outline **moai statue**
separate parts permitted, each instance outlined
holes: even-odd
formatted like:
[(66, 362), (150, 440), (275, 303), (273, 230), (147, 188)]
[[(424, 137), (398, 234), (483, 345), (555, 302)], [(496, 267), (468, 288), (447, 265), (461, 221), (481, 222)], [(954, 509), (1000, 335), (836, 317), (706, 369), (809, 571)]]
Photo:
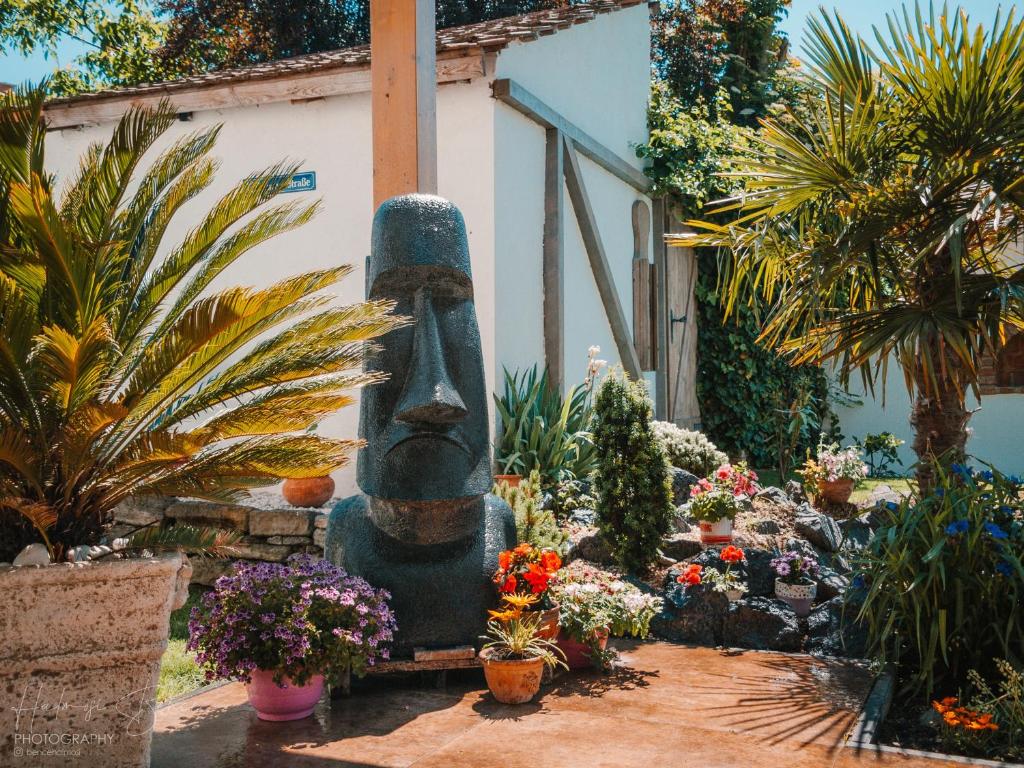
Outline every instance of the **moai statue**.
[(381, 338), (381, 350), (368, 357), (367, 370), (387, 372), (389, 379), (361, 391), (360, 435), (367, 442), (358, 455), (357, 483), (364, 494), (341, 500), (330, 514), (324, 553), (329, 560), (391, 592), (399, 628), (393, 655), (409, 655), (414, 647), (443, 647), (475, 643), (486, 628), (487, 610), (496, 600), (492, 579), (499, 552), (516, 545), (514, 517), (506, 502), (488, 493), (492, 484), (488, 406), (479, 330), (476, 317), (467, 238), (463, 217), (454, 205), (438, 196), (413, 194), (384, 201), (374, 217), (371, 250), (367, 268), (367, 298), (394, 300), (398, 313), (412, 317), (414, 322)]

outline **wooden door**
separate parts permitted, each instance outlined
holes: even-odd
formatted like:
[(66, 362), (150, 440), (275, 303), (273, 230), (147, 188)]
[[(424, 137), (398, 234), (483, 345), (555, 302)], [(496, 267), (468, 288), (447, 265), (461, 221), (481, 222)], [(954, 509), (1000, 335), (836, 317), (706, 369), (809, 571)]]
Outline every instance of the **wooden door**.
[[(666, 247), (665, 282), (666, 309), (663, 321), (667, 326), (667, 420), (686, 428), (699, 428), (701, 420), (696, 388), (697, 336), (697, 316), (694, 292), (697, 275), (697, 261), (693, 248)], [(666, 233), (680, 232), (684, 229), (679, 221), (670, 216), (666, 223)]]

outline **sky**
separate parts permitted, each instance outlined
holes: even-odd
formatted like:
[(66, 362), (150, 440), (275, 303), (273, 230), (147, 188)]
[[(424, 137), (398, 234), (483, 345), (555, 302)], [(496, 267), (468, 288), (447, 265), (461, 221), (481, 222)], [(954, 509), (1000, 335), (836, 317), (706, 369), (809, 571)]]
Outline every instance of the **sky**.
[[(884, 24), (885, 14), (900, 6), (900, 0), (826, 0), (824, 4), (828, 8), (836, 7), (852, 29), (870, 38), (872, 25)], [(39, 53), (27, 58), (14, 54), (0, 55), (0, 82), (19, 83), (27, 79), (37, 80), (51, 71), (55, 65), (54, 59), (46, 59)], [(821, 0), (793, 0), (789, 15), (782, 26), (791, 39), (793, 53), (799, 57), (801, 51), (801, 40), (808, 16), (817, 13), (819, 7), (823, 4)], [(962, 0), (962, 4), (968, 8), (973, 21), (990, 24), (1000, 3), (1004, 9), (1022, 3), (994, 0)], [(83, 45), (69, 40), (58, 52), (59, 63), (65, 63), (83, 51)]]

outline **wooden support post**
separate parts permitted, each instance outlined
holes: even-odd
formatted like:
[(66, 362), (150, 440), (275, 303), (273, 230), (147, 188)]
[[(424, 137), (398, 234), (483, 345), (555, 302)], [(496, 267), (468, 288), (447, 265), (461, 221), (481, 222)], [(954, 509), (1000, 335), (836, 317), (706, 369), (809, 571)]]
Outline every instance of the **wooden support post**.
[(668, 315), (666, 291), (666, 272), (667, 250), (665, 239), (665, 222), (666, 218), (665, 201), (663, 197), (653, 198), (653, 218), (654, 267), (655, 279), (653, 289), (655, 300), (654, 314), (656, 318), (655, 334), (656, 338), (656, 393), (654, 401), (656, 419), (668, 421)]
[(564, 154), (564, 168), (566, 184), (590, 264), (609, 323), (619, 356), (626, 373), (633, 379), (639, 379), (642, 374), (640, 365), (630, 332), (598, 230), (595, 216), (586, 191), (578, 159), (572, 142), (567, 136), (563, 138)]
[(371, 44), (373, 187), (374, 209), (391, 196), (414, 192), (437, 193), (436, 125), (435, 0), (370, 0)]
[(563, 135), (556, 127), (546, 129), (543, 253), (543, 326), (545, 361), (548, 369), (550, 385), (558, 392), (562, 391), (564, 380), (564, 259), (563, 236), (564, 227), (563, 158)]

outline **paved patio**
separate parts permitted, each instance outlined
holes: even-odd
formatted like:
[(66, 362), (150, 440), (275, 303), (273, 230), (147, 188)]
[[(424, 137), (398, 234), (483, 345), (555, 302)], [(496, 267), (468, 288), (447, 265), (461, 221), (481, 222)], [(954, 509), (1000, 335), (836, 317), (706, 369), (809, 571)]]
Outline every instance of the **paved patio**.
[(240, 684), (223, 685), (157, 711), (152, 764), (155, 768), (242, 768), (328, 768), (377, 768), (411, 766), (418, 768), (534, 768), (538, 766), (744, 768), (751, 766), (798, 768), (853, 768), (857, 766), (900, 766), (904, 768), (938, 768), (940, 761), (861, 752), (842, 747), (872, 682), (867, 671), (857, 664), (799, 656), (686, 647), (664, 643), (621, 644), (623, 668), (608, 676), (591, 673), (563, 675), (544, 690), (538, 701), (518, 708), (497, 704), (484, 689), (482, 675), (470, 673), (450, 681), (445, 690), (379, 683), (344, 700), (322, 701), (314, 717), (292, 723), (264, 723), (257, 719)]

